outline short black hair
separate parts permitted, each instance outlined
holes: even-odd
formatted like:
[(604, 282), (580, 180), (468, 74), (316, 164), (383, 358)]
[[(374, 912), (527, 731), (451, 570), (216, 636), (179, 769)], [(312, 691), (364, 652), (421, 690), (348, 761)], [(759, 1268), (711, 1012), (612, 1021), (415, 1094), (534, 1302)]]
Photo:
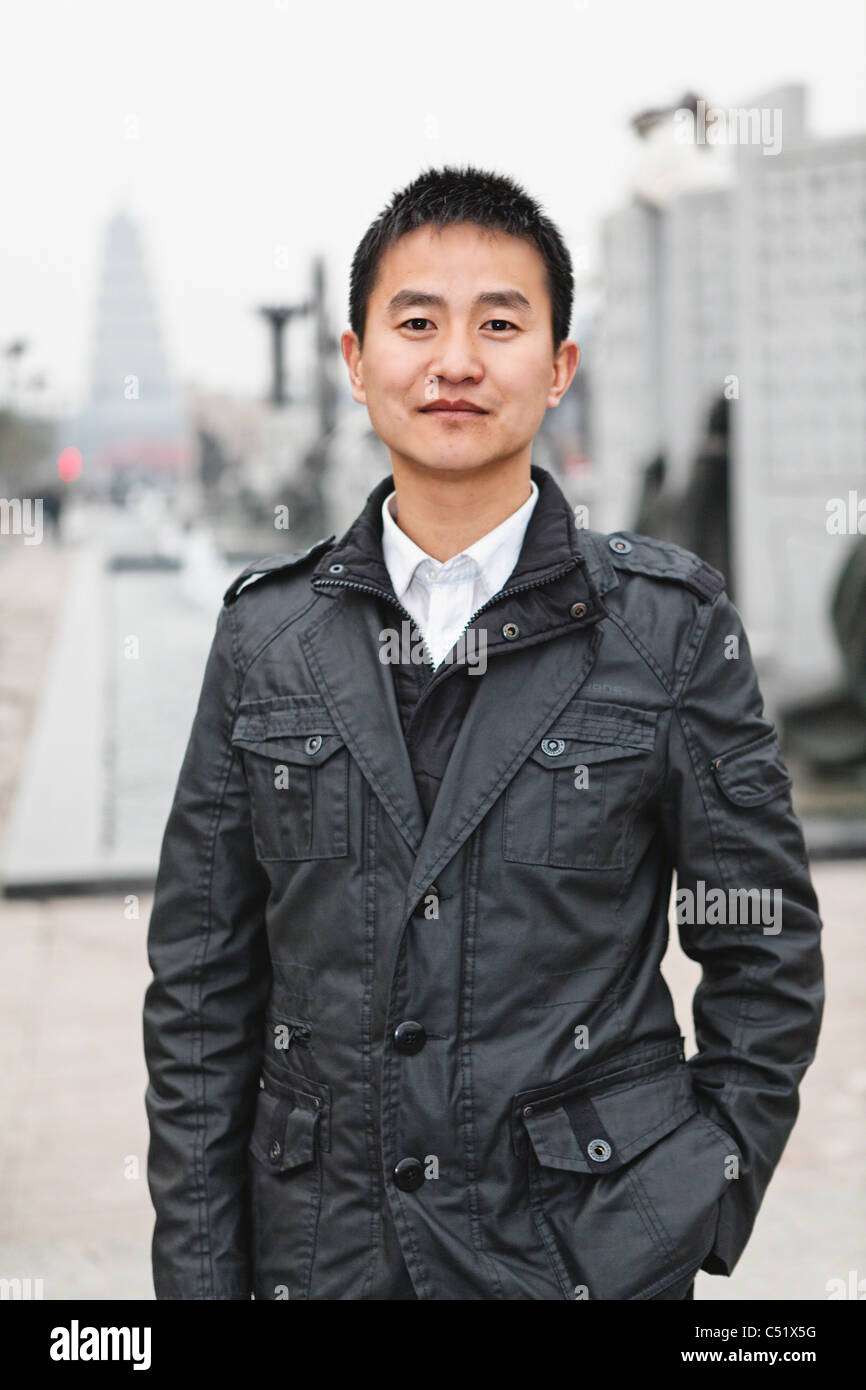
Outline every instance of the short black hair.
[(379, 265), (384, 252), (401, 237), (423, 226), (471, 223), (494, 232), (506, 233), (533, 243), (544, 259), (552, 308), (552, 331), (555, 350), (568, 335), (571, 318), (574, 288), (571, 257), (558, 229), (538, 204), (511, 177), (468, 166), (427, 169), (395, 195), (366, 231), (353, 256), (350, 281), (349, 322), (363, 347), (367, 305), (377, 279)]

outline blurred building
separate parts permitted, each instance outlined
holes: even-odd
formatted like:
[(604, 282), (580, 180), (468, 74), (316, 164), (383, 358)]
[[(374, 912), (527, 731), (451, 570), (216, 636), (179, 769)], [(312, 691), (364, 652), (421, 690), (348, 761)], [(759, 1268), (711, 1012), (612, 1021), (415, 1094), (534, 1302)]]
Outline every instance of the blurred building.
[(810, 692), (841, 674), (840, 655), (828, 620), (833, 590), (857, 533), (828, 531), (828, 505), (853, 491), (866, 500), (866, 133), (812, 142), (799, 131), (800, 139), (788, 139), (779, 157), (762, 159), (751, 150), (742, 158), (732, 225), (737, 306), (737, 339), (740, 397), (732, 414), (734, 467), (731, 493), (734, 557), (744, 614), (758, 645), (772, 655), (773, 665), (788, 693)]
[(818, 689), (839, 674), (839, 656), (829, 619), (832, 589), (853, 539), (827, 531), (828, 503), (856, 489), (866, 498), (866, 136), (811, 139), (805, 125), (805, 89), (794, 85), (763, 94), (746, 109), (775, 120), (782, 138), (775, 149), (745, 139), (722, 145), (677, 145), (670, 118), (657, 120), (657, 146), (636, 174), (632, 202), (606, 219), (602, 232), (605, 292), (593, 405), (600, 502), (593, 524), (609, 529), (634, 525), (649, 466), (661, 467), (667, 489), (687, 493), (714, 407), (728, 401), (730, 422), (731, 587), (764, 671), (790, 694)]
[(86, 405), (77, 417), (63, 422), (59, 432), (59, 446), (75, 445), (83, 455), (84, 481), (97, 488), (107, 488), (119, 481), (154, 481), (173, 486), (190, 469), (191, 453), (182, 393), (169, 368), (153, 287), (148, 273), (139, 228), (126, 213), (118, 213), (107, 226), (100, 267), (93, 330), (90, 376)]

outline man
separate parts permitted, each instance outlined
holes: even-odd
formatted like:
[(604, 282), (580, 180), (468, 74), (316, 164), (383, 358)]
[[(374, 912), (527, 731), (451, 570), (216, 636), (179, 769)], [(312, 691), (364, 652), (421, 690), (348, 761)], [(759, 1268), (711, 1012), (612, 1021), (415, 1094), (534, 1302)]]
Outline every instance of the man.
[[(743, 627), (719, 573), (686, 550), (636, 534), (581, 530), (553, 477), (530, 462), (533, 436), (573, 380), (579, 349), (570, 339), (572, 264), (557, 228), (512, 180), (470, 168), (427, 171), (395, 197), (363, 237), (353, 261), (350, 324), (341, 341), (354, 393), (389, 449), (393, 467), (344, 536), (250, 566), (227, 590), (164, 841), (148, 942), (153, 974), (144, 1009), (156, 1297), (187, 1299), (677, 1299), (690, 1296), (696, 1270), (731, 1274), (798, 1112), (798, 1085), (813, 1056), (824, 1002), (818, 907), (773, 725), (766, 718)], [(662, 974), (673, 870), (681, 945), (704, 971), (694, 1003), (698, 1053), (688, 1061)]]

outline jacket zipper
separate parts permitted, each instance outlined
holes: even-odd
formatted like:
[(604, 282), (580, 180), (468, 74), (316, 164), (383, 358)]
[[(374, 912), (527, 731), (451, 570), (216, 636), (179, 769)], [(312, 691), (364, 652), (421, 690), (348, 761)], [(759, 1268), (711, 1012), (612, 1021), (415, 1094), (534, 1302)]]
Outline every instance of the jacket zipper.
[(563, 1098), (586, 1091), (596, 1095), (598, 1086), (606, 1088), (612, 1083), (619, 1083), (639, 1072), (638, 1082), (670, 1069), (672, 1062), (676, 1061), (686, 1065), (682, 1038), (676, 1041), (671, 1039), (667, 1050), (658, 1056), (643, 1060), (638, 1056), (624, 1064), (614, 1064), (614, 1069), (593, 1077), (580, 1077), (575, 1080), (547, 1084), (543, 1087), (520, 1093), (519, 1111), (524, 1117), (534, 1113), (539, 1107), (560, 1104)]
[[(275, 1026), (284, 1027), (288, 1029), (288, 1040), (285, 1048), (280, 1048), (279, 1051), (286, 1053), (295, 1045), (309, 1046), (311, 1034), (311, 1026), (307, 1021), (290, 1018), (274, 1019)], [(259, 1089), (266, 1089), (266, 1076), (269, 1083), (279, 1085), (268, 1070), (269, 1063), (266, 1059), (259, 1077)]]
[[(543, 578), (522, 584), (503, 590), (492, 596), (472, 614), (455, 640), (455, 644), (476, 618), (494, 603), (518, 593), (552, 582), (578, 566), (579, 561), (572, 560), (565, 563), (555, 572)], [(417, 623), (396, 598), (385, 591), (374, 586), (362, 584), (354, 581), (327, 578), (323, 576), (319, 576), (312, 581), (314, 587), (320, 584), (330, 584), (373, 594), (386, 600), (406, 616), (419, 633), (432, 662), (432, 653)], [(441, 672), (436, 667), (431, 679), (419, 700), (412, 718), (428, 695)], [(446, 675), (455, 667), (454, 663), (447, 663)]]
[(287, 1028), (288, 1034), (288, 1040), (285, 1048), (280, 1051), (287, 1051), (296, 1044), (306, 1046), (310, 1044), (311, 1028), (309, 1023), (304, 1020), (289, 1018), (275, 1020), (276, 1025)]
[(331, 579), (321, 576), (312, 581), (314, 587), (319, 584), (331, 584), (369, 593), (385, 599), (408, 619), (412, 627), (416, 629), (421, 637), (425, 650), (430, 658), (430, 664), (433, 665), (433, 655), (421, 630), (416, 621), (412, 616), (399, 602), (395, 597), (373, 586), (361, 584), (354, 581)]

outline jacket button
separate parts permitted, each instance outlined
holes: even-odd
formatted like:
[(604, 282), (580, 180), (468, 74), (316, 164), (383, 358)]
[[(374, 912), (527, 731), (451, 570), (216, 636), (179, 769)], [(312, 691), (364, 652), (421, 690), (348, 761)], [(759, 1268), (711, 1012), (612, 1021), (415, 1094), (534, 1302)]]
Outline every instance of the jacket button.
[(269, 1149), (269, 1157), (272, 1163), (278, 1163), (282, 1152), (281, 1146), (278, 1140), (273, 1140)]
[(633, 548), (631, 542), (620, 536), (615, 536), (610, 538), (609, 543), (609, 548), (618, 553), (625, 554), (630, 552)]
[(304, 747), (307, 754), (312, 755), (319, 751), (322, 744), (322, 736), (318, 735), (312, 735), (306, 739)]
[(587, 1151), (590, 1158), (597, 1162), (601, 1162), (605, 1161), (611, 1157), (612, 1151), (611, 1147), (605, 1140), (599, 1139), (595, 1139), (590, 1141), (587, 1147)]
[(517, 625), (513, 623), (505, 623), (501, 630), (502, 636), (508, 640), (515, 640), (519, 635), (519, 629)]
[(586, 604), (582, 602), (578, 602), (570, 607), (570, 613), (573, 618), (578, 619), (585, 615), (587, 608)]
[(566, 745), (564, 740), (558, 739), (545, 738), (541, 742), (541, 750), (546, 754), (550, 756), (560, 756), (565, 750)]
[(404, 1158), (396, 1164), (393, 1174), (396, 1186), (402, 1191), (409, 1192), (418, 1190), (424, 1183), (424, 1172), (422, 1163), (416, 1158)]
[(425, 1028), (419, 1022), (412, 1020), (407, 1020), (400, 1023), (394, 1030), (393, 1038), (395, 1047), (399, 1052), (410, 1055), (418, 1053), (425, 1045), (427, 1036)]

